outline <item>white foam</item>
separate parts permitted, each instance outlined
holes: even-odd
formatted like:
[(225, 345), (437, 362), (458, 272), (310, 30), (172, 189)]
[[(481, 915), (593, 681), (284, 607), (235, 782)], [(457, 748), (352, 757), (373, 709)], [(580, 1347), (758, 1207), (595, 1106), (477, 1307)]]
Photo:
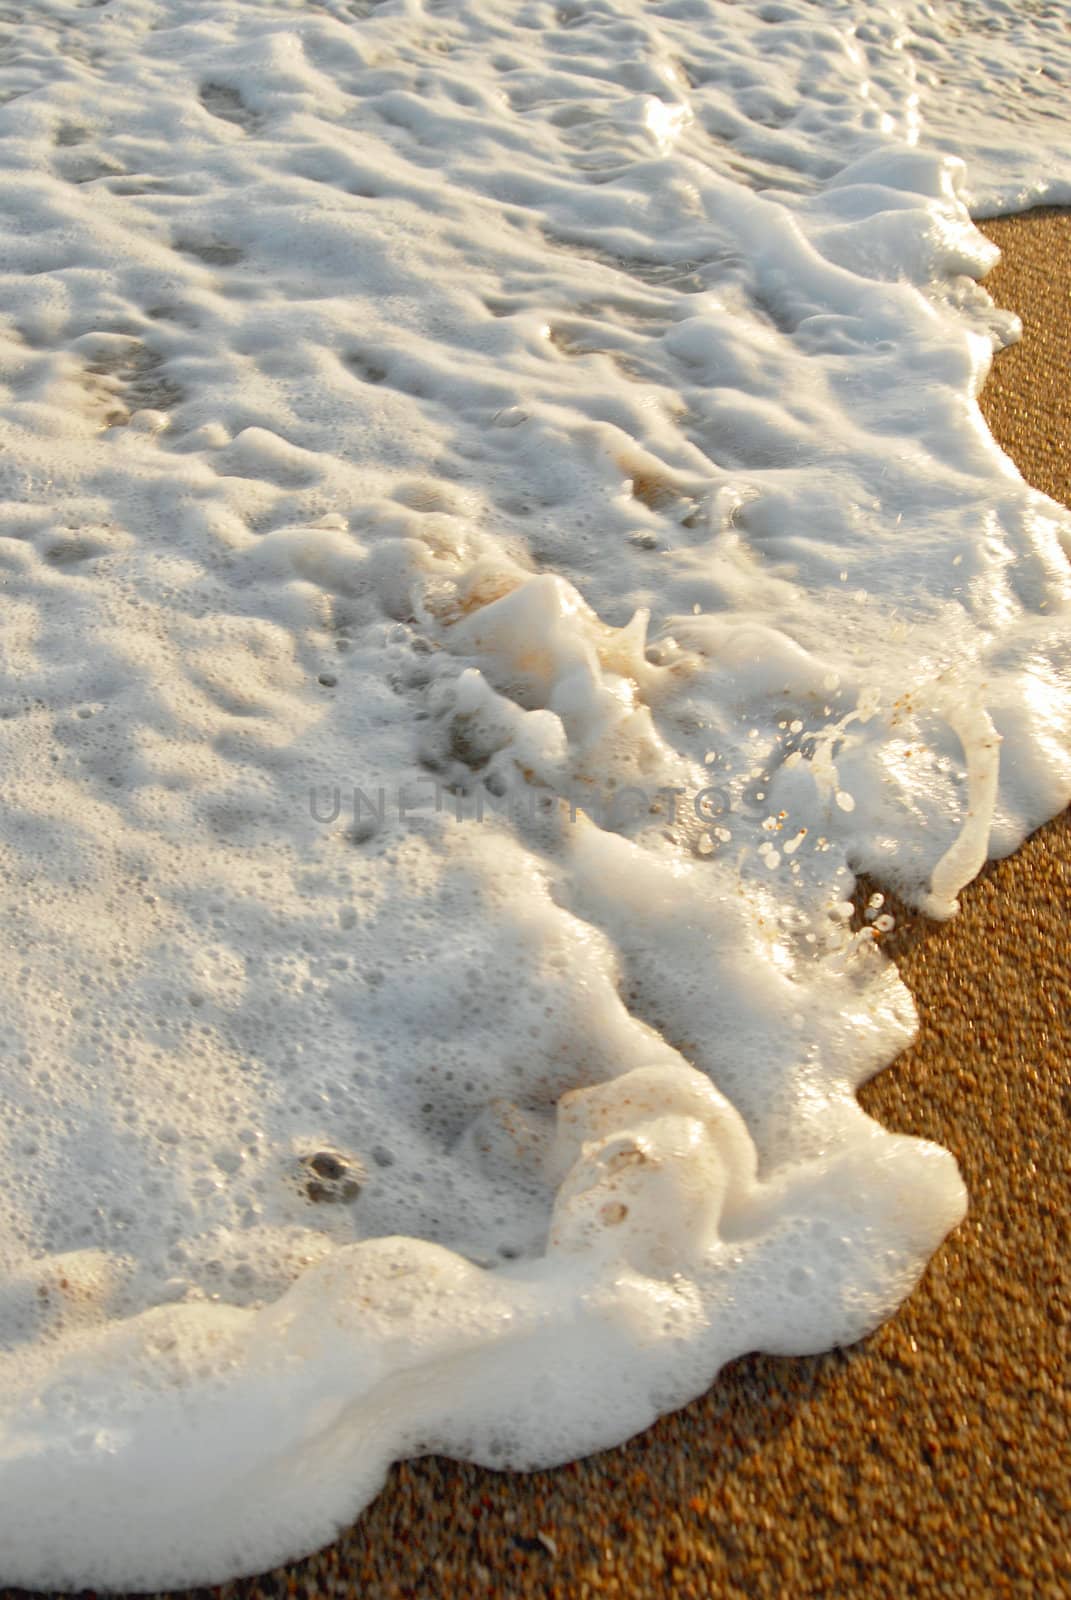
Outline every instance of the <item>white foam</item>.
[(1008, 852), (1071, 793), (1070, 518), (1024, 483), (987, 434), (975, 401), (993, 352), (1018, 332), (976, 284), (996, 258), (968, 215), (1065, 194), (1069, 47), (1046, 8), (841, 4), (579, 3), (118, 0), (94, 9), (39, 0), (0, 65), (4, 275), (0, 355), (3, 1108), (0, 1135), (0, 1537), (4, 1579), (34, 1586), (160, 1588), (259, 1570), (328, 1539), (376, 1490), (391, 1459), (429, 1447), (500, 1465), (547, 1464), (618, 1441), (701, 1390), (740, 1351), (808, 1352), (857, 1338), (895, 1310), (966, 1203), (952, 1156), (872, 1124), (853, 1092), (912, 1038), (912, 1001), (879, 949), (886, 914), (851, 932), (854, 875), (863, 869), (937, 916), (989, 856)]

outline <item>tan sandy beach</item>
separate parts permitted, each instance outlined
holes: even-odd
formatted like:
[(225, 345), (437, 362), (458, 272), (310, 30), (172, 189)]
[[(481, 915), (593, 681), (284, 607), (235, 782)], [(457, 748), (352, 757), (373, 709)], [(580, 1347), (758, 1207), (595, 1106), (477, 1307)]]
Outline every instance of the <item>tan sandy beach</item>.
[[(1040, 831), (1012, 860), (990, 866), (964, 896), (961, 916), (944, 926), (902, 916), (889, 943), (918, 1002), (923, 1026), (916, 1046), (863, 1091), (866, 1109), (892, 1127), (939, 1141), (956, 1153), (970, 1190), (971, 1215), (934, 1260), (920, 1288), (895, 1319), (862, 1344), (810, 1360), (745, 1357), (725, 1372), (707, 1395), (626, 1446), (554, 1472), (510, 1477), (433, 1458), (396, 1467), (381, 1497), (335, 1545), (305, 1562), (219, 1591), (228, 1596), (343, 1594), (369, 1600), (447, 1596), (774, 1596), (1064, 1596), (1071, 1593), (1071, 1487), (1064, 1373), (1068, 1312), (1067, 1131), (1071, 1102), (1071, 987), (1066, 960), (1071, 861), (1071, 825), (1067, 814)], [(1025, 321), (1024, 342), (999, 358), (982, 401), (993, 432), (1032, 483), (1071, 504), (1071, 213), (1037, 212), (984, 225), (1006, 256), (987, 286)]]

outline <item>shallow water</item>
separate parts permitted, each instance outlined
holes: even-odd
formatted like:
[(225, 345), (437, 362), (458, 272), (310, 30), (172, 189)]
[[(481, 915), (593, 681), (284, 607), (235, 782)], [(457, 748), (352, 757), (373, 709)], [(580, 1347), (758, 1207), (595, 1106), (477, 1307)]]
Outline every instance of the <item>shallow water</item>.
[(0, 327), (4, 963), (0, 1295), (2, 1576), (28, 1584), (153, 1587), (253, 1571), (324, 1540), (373, 1493), (392, 1458), (429, 1446), (501, 1465), (549, 1463), (619, 1440), (698, 1391), (739, 1351), (806, 1352), (857, 1338), (894, 1310), (966, 1203), (951, 1156), (873, 1125), (852, 1092), (912, 1037), (913, 1005), (879, 945), (890, 915), (878, 897), (849, 931), (860, 870), (940, 917), (989, 855), (1006, 853), (1071, 794), (1068, 514), (1027, 487), (987, 434), (975, 401), (993, 352), (1018, 332), (977, 284), (996, 256), (969, 216), (1067, 196), (1066, 7), (779, 5), (224, 4), (111, 0), (106, 6), (3, 8), (0, 65), (4, 315)]

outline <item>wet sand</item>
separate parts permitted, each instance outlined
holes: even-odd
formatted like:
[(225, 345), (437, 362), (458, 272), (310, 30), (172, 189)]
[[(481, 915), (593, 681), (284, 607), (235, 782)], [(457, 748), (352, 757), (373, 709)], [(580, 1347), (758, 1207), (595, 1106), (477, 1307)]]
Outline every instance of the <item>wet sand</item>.
[[(893, 1321), (856, 1346), (811, 1359), (744, 1358), (725, 1370), (707, 1395), (625, 1446), (553, 1472), (507, 1476), (434, 1458), (395, 1467), (380, 1497), (333, 1546), (304, 1562), (217, 1591), (228, 1597), (345, 1595), (370, 1600), (506, 1597), (781, 1597), (1028, 1596), (1055, 1600), (1071, 1593), (1071, 1494), (1066, 1388), (1069, 1235), (1066, 1179), (1071, 1109), (1071, 984), (1067, 961), (1071, 828), (1067, 813), (1037, 833), (1012, 860), (991, 865), (965, 894), (960, 917), (941, 926), (903, 915), (888, 943), (920, 1007), (922, 1030), (914, 1047), (862, 1091), (865, 1108), (892, 1128), (937, 1140), (956, 1153), (971, 1193), (970, 1216), (940, 1251), (913, 1297)], [(1024, 343), (999, 357), (982, 399), (994, 434), (1032, 483), (1071, 504), (1071, 213), (1036, 212), (984, 225), (1006, 254), (987, 286), (1025, 321)]]

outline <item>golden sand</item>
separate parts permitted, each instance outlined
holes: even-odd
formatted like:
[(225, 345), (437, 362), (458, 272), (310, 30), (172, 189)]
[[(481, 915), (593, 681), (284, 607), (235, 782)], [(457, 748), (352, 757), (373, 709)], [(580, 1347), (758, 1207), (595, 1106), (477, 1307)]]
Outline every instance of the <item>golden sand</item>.
[[(222, 1590), (233, 1597), (346, 1595), (368, 1600), (504, 1597), (798, 1597), (1027, 1596), (1054, 1600), (1071, 1595), (1068, 1421), (1061, 1371), (1067, 1348), (1069, 1230), (1066, 1212), (1071, 1024), (1067, 913), (1071, 898), (1071, 829), (1067, 814), (1037, 833), (1012, 860), (990, 866), (964, 895), (960, 917), (942, 926), (901, 915), (891, 948), (919, 1005), (922, 1032), (914, 1047), (862, 1091), (864, 1107), (891, 1127), (938, 1141), (956, 1153), (971, 1193), (970, 1216), (937, 1255), (918, 1290), (896, 1318), (859, 1345), (812, 1359), (743, 1358), (724, 1372), (707, 1395), (624, 1447), (554, 1471), (516, 1477), (431, 1458), (395, 1467), (383, 1494), (333, 1546), (302, 1563)], [(982, 401), (993, 432), (1031, 482), (1071, 503), (1071, 213), (1034, 213), (985, 225), (1006, 255), (987, 286), (1025, 322), (1024, 343), (999, 357)]]

